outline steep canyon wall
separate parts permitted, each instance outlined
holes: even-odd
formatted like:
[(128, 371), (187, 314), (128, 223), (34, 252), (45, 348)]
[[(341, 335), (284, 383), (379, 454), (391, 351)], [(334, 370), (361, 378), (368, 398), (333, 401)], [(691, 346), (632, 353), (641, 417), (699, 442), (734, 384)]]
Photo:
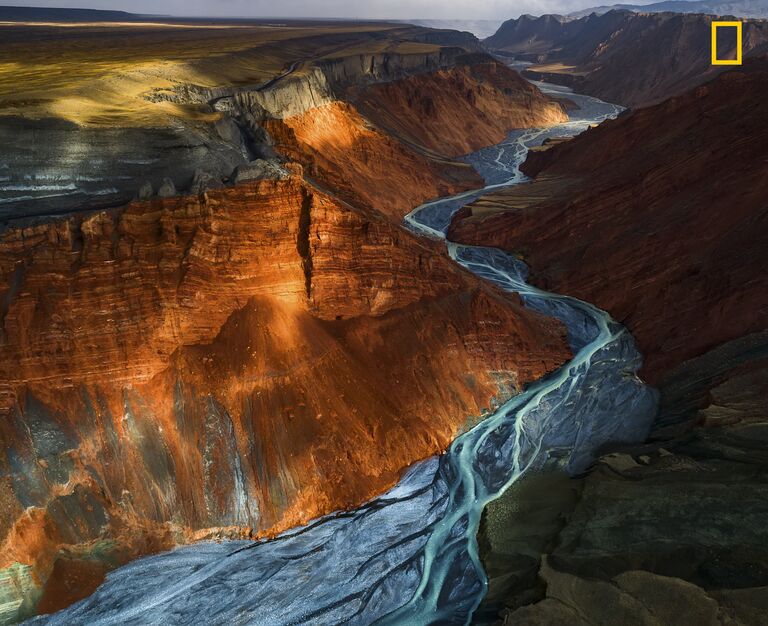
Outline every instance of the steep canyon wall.
[(674, 367), (725, 342), (765, 329), (768, 313), (766, 306), (765, 202), (768, 168), (764, 151), (768, 121), (763, 103), (768, 83), (767, 62), (758, 60), (674, 99), (618, 117), (569, 141), (530, 154), (522, 169), (537, 181), (486, 196), (457, 215), (449, 235), (457, 241), (497, 246), (523, 253), (542, 284), (555, 291), (569, 293), (602, 307), (629, 327), (647, 358), (643, 374), (655, 383)]
[[(194, 123), (206, 134), (192, 148), (208, 169), (205, 176), (192, 172), (188, 160), (169, 150), (165, 165), (141, 162), (159, 144), (136, 145), (136, 169), (126, 170), (119, 159), (97, 164), (99, 146), (131, 147), (124, 130), (84, 129), (105, 141), (80, 147), (78, 172), (100, 171), (133, 196), (147, 173), (170, 178), (180, 190), (197, 180), (193, 193), (173, 190), (99, 211), (88, 210), (101, 196), (77, 187), (78, 196), (29, 200), (0, 238), (0, 479), (4, 483), (0, 533), (0, 612), (5, 620), (59, 608), (93, 590), (108, 570), (134, 557), (200, 538), (271, 535), (327, 513), (359, 504), (393, 484), (405, 466), (444, 449), (457, 432), (524, 385), (560, 365), (569, 355), (561, 325), (524, 310), (518, 301), (485, 286), (450, 262), (439, 245), (418, 240), (399, 225), (403, 214), (425, 199), (482, 184), (469, 166), (449, 159), (480, 141), (492, 141), (517, 124), (548, 124), (564, 119), (562, 108), (483, 55), (478, 76), (451, 51), (435, 55), (360, 56), (319, 65), (301, 63), (267, 84), (212, 94), (190, 87), (174, 94), (191, 106), (202, 96), (214, 117)], [(369, 94), (390, 79), (382, 115), (421, 116), (426, 93), (440, 86), (435, 112), (424, 121), (430, 132), (422, 136), (375, 121)], [(185, 122), (173, 142), (193, 127)], [(459, 123), (475, 110), (480, 118)], [(491, 114), (508, 111), (501, 122)]]

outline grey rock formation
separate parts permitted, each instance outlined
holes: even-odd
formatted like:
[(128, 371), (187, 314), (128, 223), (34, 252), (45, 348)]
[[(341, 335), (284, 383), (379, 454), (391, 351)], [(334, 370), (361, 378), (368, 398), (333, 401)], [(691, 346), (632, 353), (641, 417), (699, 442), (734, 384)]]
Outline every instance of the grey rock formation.
[(318, 67), (314, 67), (305, 74), (298, 76), (287, 76), (268, 89), (261, 89), (237, 91), (231, 97), (231, 105), (225, 104), (228, 99), (224, 99), (217, 104), (217, 108), (230, 106), (237, 112), (243, 111), (250, 112), (258, 118), (267, 116), (280, 119), (301, 114), (311, 108), (330, 103), (335, 99), (331, 85), (322, 69)]
[[(476, 53), (468, 53), (461, 47), (443, 47), (438, 50), (420, 55), (404, 55), (388, 52), (350, 56), (327, 60), (320, 65), (328, 83), (337, 89), (343, 89), (350, 86), (368, 83), (390, 81), (409, 76), (438, 70), (454, 66), (474, 57)], [(431, 36), (425, 35), (424, 41), (430, 40)], [(480, 53), (477, 57), (486, 55)]]
[(208, 190), (219, 188), (223, 186), (221, 179), (206, 171), (201, 169), (197, 169), (194, 174), (189, 190), (190, 193), (198, 195), (202, 194)]
[(288, 177), (288, 173), (278, 162), (258, 159), (246, 165), (238, 166), (232, 175), (232, 179), (235, 184), (239, 184), (243, 182), (264, 179), (283, 179)]
[(153, 197), (154, 193), (154, 190), (151, 182), (145, 181), (138, 190), (137, 197), (140, 200), (147, 200)]
[(164, 178), (170, 178), (178, 190), (187, 187), (196, 169), (203, 169), (222, 178), (229, 175), (237, 165), (247, 162), (240, 145), (234, 145), (222, 139), (211, 124), (188, 121), (175, 127), (155, 128), (91, 128), (56, 119), (35, 120), (0, 115), (0, 222), (41, 218), (74, 210), (97, 208), (125, 203), (135, 198), (142, 181), (147, 181), (157, 190)]
[(214, 127), (219, 137), (224, 141), (234, 146), (239, 148), (246, 158), (248, 154), (245, 147), (244, 139), (240, 129), (236, 122), (231, 117), (223, 117), (214, 123)]
[(585, 478), (576, 481), (552, 472), (526, 479), (486, 509), (479, 539), (490, 584), (489, 593), (477, 615), (483, 623), (495, 623), (500, 613), (508, 614), (506, 624), (652, 624), (657, 625), (768, 624), (768, 480), (768, 331), (736, 339), (678, 367), (661, 384), (661, 407), (648, 443), (607, 452)]
[(231, 89), (228, 94), (222, 89), (211, 90), (211, 100), (215, 99), (214, 108), (219, 111), (228, 112), (242, 119), (246, 119), (250, 116), (257, 120), (271, 117), (280, 119), (301, 114), (312, 108), (324, 105), (344, 97), (346, 88), (356, 85), (394, 80), (416, 74), (431, 72), (473, 59), (477, 60), (476, 55), (469, 55), (461, 48), (444, 48), (422, 55), (404, 55), (392, 53), (361, 54), (326, 60), (299, 75), (287, 70), (283, 78), (260, 87)]
[(169, 178), (164, 178), (159, 188), (157, 193), (158, 197), (162, 198), (166, 198), (175, 196), (177, 192), (174, 182)]

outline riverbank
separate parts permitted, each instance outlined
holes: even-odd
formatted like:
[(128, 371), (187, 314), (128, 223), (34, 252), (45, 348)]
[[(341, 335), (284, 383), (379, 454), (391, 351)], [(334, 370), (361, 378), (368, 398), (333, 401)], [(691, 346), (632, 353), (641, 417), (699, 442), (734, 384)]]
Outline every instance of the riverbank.
[[(163, 623), (169, 619), (219, 621), (258, 619), (264, 623), (398, 622), (405, 615), (410, 623), (427, 623), (439, 615), (470, 619), (486, 588), (477, 550), (476, 533), (483, 507), (527, 471), (556, 465), (573, 474), (585, 470), (602, 444), (643, 440), (655, 409), (655, 394), (633, 375), (641, 363), (632, 339), (621, 326), (590, 305), (535, 289), (525, 284), (525, 268), (517, 259), (494, 250), (450, 247), (454, 260), (503, 289), (520, 294), (529, 308), (560, 318), (567, 326), (575, 358), (557, 372), (534, 383), (453, 442), (446, 454), (413, 466), (396, 488), (354, 511), (339, 513), (266, 542), (231, 542), (195, 545), (141, 560), (114, 572), (92, 597), (42, 622), (53, 624), (100, 624)], [(518, 174), (517, 165), (528, 147), (520, 137), (532, 134), (523, 130), (498, 146), (471, 156), (466, 160), (502, 164), (494, 175), (500, 184)], [(409, 219), (437, 233), (456, 206), (468, 198), (464, 195), (427, 204), (428, 209), (412, 213)], [(566, 134), (595, 121), (580, 118), (550, 132)], [(612, 115), (618, 110), (608, 104), (595, 117)], [(531, 141), (545, 138), (538, 130)]]

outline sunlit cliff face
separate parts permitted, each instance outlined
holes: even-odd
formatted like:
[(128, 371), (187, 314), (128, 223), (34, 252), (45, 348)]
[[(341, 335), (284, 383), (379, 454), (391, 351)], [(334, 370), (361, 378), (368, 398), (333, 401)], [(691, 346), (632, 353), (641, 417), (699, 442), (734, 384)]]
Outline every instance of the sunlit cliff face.
[[(312, 28), (235, 31), (136, 28), (133, 47), (122, 40), (101, 50), (115, 31), (90, 39), (95, 27), (70, 28), (83, 45), (57, 60), (29, 58), (29, 117), (0, 128), (15, 159), (10, 174), (35, 186), (43, 183), (27, 169), (42, 159), (65, 193), (35, 198), (34, 212), (17, 196), (33, 192), (1, 189), (24, 217), (45, 216), (0, 234), (0, 477), (3, 482), (0, 563), (20, 615), (59, 608), (93, 590), (108, 570), (141, 554), (208, 537), (265, 537), (337, 510), (358, 505), (394, 484), (404, 467), (443, 450), (458, 432), (522, 386), (556, 367), (570, 356), (560, 324), (524, 310), (518, 300), (481, 284), (446, 258), (441, 245), (417, 239), (400, 226), (404, 214), (427, 199), (483, 185), (470, 165), (447, 158), (482, 140), (492, 141), (514, 123), (553, 123), (563, 110), (518, 78), (450, 69), (463, 50), (398, 39), (415, 28), (403, 26), (391, 47), (387, 27), (340, 26), (321, 36)], [(422, 116), (423, 91), (433, 91), (437, 102), (422, 135), (386, 123), (386, 116)], [(395, 80), (376, 119), (367, 85)], [(9, 99), (10, 66), (0, 76), (0, 107), (11, 112), (22, 101)], [(454, 121), (467, 112), (465, 100), (485, 111), (479, 122), (460, 127)], [(47, 136), (30, 159), (27, 137)], [(54, 74), (46, 99), (40, 98), (46, 71)], [(461, 100), (447, 97), (454, 84), (462, 85)], [(194, 187), (201, 165), (209, 183)], [(11, 46), (18, 58), (25, 48), (19, 37)], [(52, 219), (73, 206), (83, 213)], [(242, 170), (261, 168), (260, 174), (240, 177)], [(439, 144), (440, 126), (452, 140)], [(152, 178), (146, 196), (142, 176)], [(318, 63), (301, 61), (311, 51)], [(510, 112), (501, 123), (493, 112)]]
[[(8, 483), (2, 566), (28, 568), (42, 583), (57, 566), (81, 571), (81, 559), (117, 563), (134, 555), (205, 536), (274, 533), (330, 511), (352, 506), (393, 484), (403, 466), (443, 449), (469, 419), (568, 358), (560, 325), (523, 310), (519, 304), (484, 287), (452, 265), (438, 249), (422, 244), (378, 214), (349, 208), (308, 186), (295, 174), (287, 180), (258, 182), (192, 196), (132, 204), (123, 209), (3, 234), (0, 269), (9, 303), (3, 319), (3, 464)], [(47, 606), (71, 600), (62, 590)]]
[(347, 193), (354, 202), (375, 208), (388, 215), (397, 223), (413, 207), (431, 198), (481, 185), (481, 180), (469, 167), (447, 162), (440, 163), (423, 155), (371, 125), (350, 104), (334, 102), (282, 120), (268, 122), (267, 127), (277, 142), (279, 149), (304, 162), (310, 174), (331, 187)]
[(376, 208), (398, 222), (414, 207), (427, 200), (481, 185), (481, 180), (468, 166), (447, 160), (502, 140), (510, 128), (551, 125), (568, 119), (561, 106), (545, 97), (513, 71), (497, 63), (488, 62), (409, 77), (405, 79), (349, 89), (349, 102), (332, 102), (280, 120), (268, 120), (265, 126), (275, 140), (277, 149), (304, 163), (310, 176), (359, 203)]
[(352, 89), (352, 97), (363, 113), (376, 123), (395, 132), (401, 137), (447, 156), (456, 157), (502, 141), (511, 128), (545, 127), (567, 121), (567, 116), (560, 105), (543, 96), (536, 88), (506, 66), (486, 60), (424, 75), (411, 76), (401, 81), (375, 84), (366, 89)]

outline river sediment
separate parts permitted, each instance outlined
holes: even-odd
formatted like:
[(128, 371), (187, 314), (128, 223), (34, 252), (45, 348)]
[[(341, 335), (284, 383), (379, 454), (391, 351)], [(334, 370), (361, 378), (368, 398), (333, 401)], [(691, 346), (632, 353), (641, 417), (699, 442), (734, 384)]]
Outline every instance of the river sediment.
[[(41, 624), (167, 624), (201, 620), (211, 623), (334, 624), (469, 622), (486, 589), (485, 575), (479, 559), (476, 535), (483, 508), (523, 475), (539, 469), (557, 467), (573, 475), (585, 470), (604, 444), (639, 442), (645, 437), (656, 409), (657, 394), (635, 375), (642, 361), (628, 332), (601, 310), (572, 298), (545, 292), (527, 284), (525, 264), (499, 250), (449, 245), (451, 257), (466, 268), (503, 289), (519, 293), (527, 306), (565, 322), (574, 358), (557, 371), (532, 384), (470, 430), (456, 438), (447, 452), (412, 466), (395, 488), (353, 511), (338, 513), (265, 542), (237, 541), (199, 544), (143, 559), (115, 571), (91, 597), (54, 616), (37, 618)], [(584, 105), (568, 123), (545, 131), (518, 131), (501, 144), (466, 157), (487, 180), (487, 187), (509, 185), (524, 179), (517, 169), (528, 148), (546, 137), (572, 133), (617, 113), (619, 108), (578, 96)], [(407, 223), (424, 233), (440, 238), (454, 211), (474, 197), (473, 192), (428, 203), (408, 215)]]

